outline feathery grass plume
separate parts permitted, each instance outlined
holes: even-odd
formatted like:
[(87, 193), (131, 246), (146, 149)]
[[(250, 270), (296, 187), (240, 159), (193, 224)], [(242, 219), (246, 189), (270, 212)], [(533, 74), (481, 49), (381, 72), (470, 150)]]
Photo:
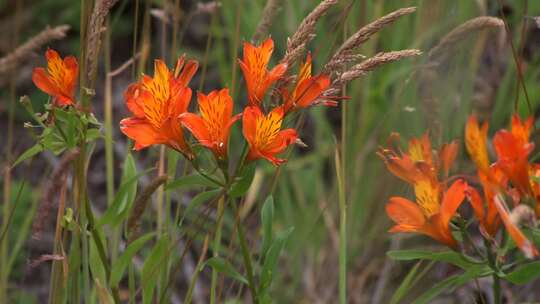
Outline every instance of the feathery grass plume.
[(253, 41), (259, 41), (263, 39), (267, 35), (273, 20), (276, 16), (277, 12), (281, 9), (281, 7), (283, 0), (268, 0), (262, 13), (261, 19), (252, 38)]
[(102, 28), (106, 17), (111, 9), (119, 0), (98, 0), (95, 4), (93, 10), (87, 30), (86, 45), (87, 45), (86, 56), (87, 77), (92, 85), (97, 71), (98, 56), (101, 44), (101, 34), (104, 32)]
[(30, 54), (44, 45), (53, 40), (63, 39), (70, 28), (70, 25), (62, 25), (52, 28), (48, 27), (35, 36), (30, 39), (26, 42), (18, 47), (12, 52), (1, 58), (0, 59), (0, 86), (4, 85), (8, 80), (10, 72), (17, 68), (22, 63), (28, 58)]
[(415, 49), (408, 49), (406, 50), (388, 52), (382, 52), (362, 62), (355, 65), (340, 75), (333, 81), (332, 85), (324, 94), (325, 96), (329, 96), (337, 94), (341, 90), (341, 86), (372, 71), (382, 65), (410, 57), (421, 55), (422, 51)]
[(323, 73), (326, 73), (355, 59), (355, 57), (350, 57), (355, 49), (356, 49), (365, 42), (373, 35), (378, 32), (386, 26), (392, 23), (401, 17), (412, 13), (416, 11), (416, 7), (409, 7), (407, 8), (402, 8), (392, 12), (364, 26), (346, 40), (335, 53), (323, 69)]
[(477, 31), (485, 29), (494, 27), (499, 28), (504, 27), (504, 21), (498, 18), (494, 17), (483, 16), (481, 17), (474, 18), (458, 26), (442, 38), (439, 43), (430, 50), (428, 54), (428, 59), (430, 62), (439, 61), (444, 58), (444, 54), (448, 54), (448, 50), (455, 46), (457, 42), (463, 39)]
[(160, 175), (153, 179), (143, 190), (139, 196), (135, 199), (131, 213), (128, 219), (127, 225), (128, 237), (129, 235), (128, 243), (130, 243), (137, 238), (140, 225), (140, 220), (144, 212), (153, 193), (163, 184), (167, 181), (168, 177), (167, 175)]
[(324, 0), (309, 14), (305, 17), (291, 38), (288, 37), (286, 54), (280, 63), (287, 63), (290, 68), (305, 52), (306, 46), (315, 36), (315, 26), (318, 20), (327, 13), (328, 10), (334, 5), (338, 3), (338, 0)]
[(76, 148), (66, 153), (65, 153), (54, 170), (49, 180), (49, 183), (45, 189), (43, 198), (38, 208), (37, 216), (33, 224), (32, 231), (32, 238), (39, 239), (51, 212), (54, 206), (54, 200), (65, 179), (71, 163), (80, 153), (80, 149)]

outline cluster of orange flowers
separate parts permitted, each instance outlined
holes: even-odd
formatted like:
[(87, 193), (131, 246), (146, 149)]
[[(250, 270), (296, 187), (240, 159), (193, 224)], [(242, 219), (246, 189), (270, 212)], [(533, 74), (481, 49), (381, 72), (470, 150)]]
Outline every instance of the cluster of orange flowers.
[[(245, 42), (243, 49), (243, 59), (238, 61), (244, 76), (247, 89), (248, 104), (241, 114), (233, 115), (233, 102), (228, 89), (214, 90), (208, 94), (198, 93), (197, 98), (200, 115), (188, 112), (193, 91), (187, 86), (198, 69), (198, 62), (194, 60), (186, 61), (184, 57), (179, 58), (172, 72), (161, 59), (155, 60), (154, 77), (143, 75), (141, 80), (129, 86), (125, 93), (126, 104), (133, 116), (120, 121), (120, 126), (123, 133), (135, 142), (135, 151), (152, 145), (164, 144), (180, 152), (190, 160), (195, 157), (184, 135), (183, 128), (188, 129), (199, 144), (210, 149), (219, 161), (227, 158), (229, 136), (232, 125), (242, 117), (243, 134), (249, 146), (248, 160), (265, 158), (277, 166), (286, 160), (275, 157), (289, 145), (299, 141), (297, 132), (293, 129), (282, 129), (284, 117), (289, 113), (316, 104), (335, 105), (335, 101), (327, 100), (322, 94), (330, 85), (330, 78), (326, 75), (312, 76), (310, 54), (302, 65), (292, 88), (287, 87), (287, 81), (282, 81), (282, 85), (278, 88), (282, 98), (282, 103), (265, 113), (263, 105), (263, 101), (270, 87), (280, 80), (284, 80), (288, 65), (282, 62), (268, 71), (268, 66), (274, 47), (273, 40), (269, 38), (258, 46)], [(46, 56), (48, 65), (46, 71), (42, 68), (35, 68), (33, 75), (33, 82), (42, 90), (53, 97), (53, 103), (58, 106), (75, 104), (75, 88), (78, 75), (78, 68), (76, 58), (69, 56), (62, 60), (56, 51), (48, 50)]]
[[(510, 130), (498, 130), (492, 140), (497, 160), (490, 164), (488, 155), (487, 140), (488, 126), (486, 122), (480, 126), (475, 116), (470, 117), (466, 125), (465, 138), (466, 148), (477, 167), (478, 179), (474, 178), (468, 183), (462, 178), (448, 176), (450, 168), (456, 157), (458, 146), (456, 142), (446, 144), (437, 152), (433, 152), (430, 140), (427, 134), (418, 139), (414, 138), (409, 141), (408, 152), (403, 152), (398, 149), (380, 149), (379, 153), (391, 173), (409, 183), (413, 186), (416, 198), (416, 203), (402, 197), (391, 197), (386, 207), (387, 214), (397, 224), (389, 231), (394, 232), (413, 232), (425, 234), (452, 248), (457, 248), (457, 243), (451, 233), (450, 222), (462, 202), (466, 200), (470, 202), (475, 216), (478, 220), (481, 233), (487, 239), (494, 240), (502, 223), (518, 247), (529, 257), (538, 256), (538, 251), (517, 226), (516, 220), (511, 217), (506, 201), (511, 201), (512, 207), (527, 206), (536, 211), (536, 217), (540, 217), (540, 185), (537, 179), (540, 175), (540, 164), (530, 164), (528, 158), (535, 145), (528, 140), (533, 123), (532, 117), (522, 122), (518, 115), (513, 115)], [(475, 182), (482, 187), (483, 197), (477, 189), (471, 186)]]

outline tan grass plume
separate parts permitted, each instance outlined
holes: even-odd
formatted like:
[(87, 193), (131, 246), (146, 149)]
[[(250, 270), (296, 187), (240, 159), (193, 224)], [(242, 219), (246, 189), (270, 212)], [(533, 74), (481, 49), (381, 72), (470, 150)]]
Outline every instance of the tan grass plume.
[(262, 13), (261, 19), (252, 38), (255, 41), (259, 41), (263, 39), (268, 33), (271, 25), (278, 12), (281, 8), (282, 4), (284, 0), (268, 0)]
[(441, 59), (444, 55), (448, 53), (448, 50), (455, 46), (457, 42), (480, 30), (491, 28), (499, 28), (504, 27), (504, 21), (498, 18), (494, 17), (483, 16), (481, 17), (474, 18), (458, 26), (442, 38), (439, 43), (430, 50), (428, 54), (429, 61), (437, 61)]
[(56, 40), (63, 39), (70, 28), (70, 25), (61, 25), (52, 28), (48, 27), (35, 36), (31, 38), (26, 42), (18, 47), (12, 52), (1, 58), (0, 59), (0, 86), (4, 84), (4, 81), (10, 73), (26, 60), (32, 53), (51, 41)]
[(287, 49), (284, 58), (280, 61), (291, 66), (305, 53), (307, 44), (315, 37), (315, 26), (319, 19), (325, 15), (332, 6), (338, 3), (338, 0), (324, 0), (309, 14), (305, 17), (292, 37), (289, 38), (287, 42)]
[(333, 80), (332, 85), (324, 94), (325, 96), (329, 96), (337, 94), (341, 90), (341, 86), (372, 71), (380, 66), (406, 58), (421, 55), (422, 51), (415, 49), (408, 49), (389, 52), (382, 52), (355, 65), (346, 71), (339, 75)]
[(392, 12), (364, 26), (346, 40), (335, 53), (323, 69), (323, 72), (326, 73), (344, 64), (357, 60), (357, 57), (354, 56), (353, 51), (359, 47), (373, 35), (378, 32), (386, 26), (392, 23), (401, 17), (412, 13), (416, 11), (416, 7), (409, 7), (407, 8), (402, 8)]
[(87, 29), (86, 46), (87, 47), (85, 60), (87, 69), (87, 76), (93, 83), (97, 70), (98, 57), (101, 45), (101, 36), (104, 31), (103, 26), (106, 17), (111, 9), (119, 0), (97, 0), (94, 6)]

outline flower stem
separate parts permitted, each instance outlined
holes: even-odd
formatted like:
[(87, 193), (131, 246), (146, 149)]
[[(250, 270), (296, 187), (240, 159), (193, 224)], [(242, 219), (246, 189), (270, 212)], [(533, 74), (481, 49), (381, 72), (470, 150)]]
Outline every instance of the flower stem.
[(345, 192), (345, 187), (343, 177), (342, 164), (339, 156), (339, 152), (337, 149), (335, 158), (337, 178), (338, 188), (340, 216), (339, 247), (339, 304), (345, 304), (347, 299), (346, 295), (346, 291), (347, 281), (346, 282), (347, 271), (346, 267), (347, 263), (347, 228), (346, 224), (347, 216), (347, 210)]
[(239, 215), (238, 208), (234, 199), (230, 201), (232, 201), (232, 205), (237, 218), (236, 222), (237, 224), (237, 231), (242, 253), (244, 265), (246, 269), (248, 284), (251, 294), (253, 304), (259, 304), (257, 293), (255, 281), (253, 273), (253, 269), (249, 249), (245, 235), (244, 227), (240, 221)]
[[(213, 247), (212, 249), (214, 257), (218, 257), (220, 249), (221, 241), (222, 228), (223, 224), (224, 204), (224, 197), (222, 196), (218, 202), (218, 215), (217, 219), (216, 230)], [(216, 304), (216, 292), (218, 277), (218, 272), (213, 267), (212, 272), (211, 282), (210, 295), (210, 304)]]

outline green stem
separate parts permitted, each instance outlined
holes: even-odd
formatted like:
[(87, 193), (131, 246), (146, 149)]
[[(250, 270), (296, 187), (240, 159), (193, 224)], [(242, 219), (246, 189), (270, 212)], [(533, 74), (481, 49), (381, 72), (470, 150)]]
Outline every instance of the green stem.
[(340, 217), (339, 240), (339, 304), (345, 304), (347, 299), (346, 293), (347, 281), (346, 282), (347, 270), (346, 266), (347, 264), (347, 228), (346, 224), (347, 216), (347, 209), (345, 193), (345, 187), (343, 177), (343, 171), (341, 162), (339, 157), (339, 153), (337, 150), (335, 156), (337, 179), (338, 187), (339, 203)]
[(493, 274), (493, 291), (494, 303), (497, 304), (502, 304), (501, 288), (499, 276), (498, 278), (497, 274)]
[[(213, 249), (212, 247), (214, 257), (218, 257), (220, 249), (223, 222), (224, 206), (224, 197), (221, 197), (218, 202), (218, 213), (216, 232), (214, 240)], [(216, 292), (218, 277), (218, 272), (212, 267), (211, 287), (210, 292), (210, 304), (216, 304)]]
[(259, 302), (253, 271), (252, 263), (248, 245), (245, 235), (244, 229), (242, 223), (240, 222), (238, 209), (234, 198), (232, 201), (232, 205), (237, 216), (237, 231), (242, 253), (244, 265), (246, 269), (247, 277), (248, 281), (248, 285), (251, 292), (252, 301), (254, 304), (258, 304)]
[(487, 259), (490, 266), (494, 271), (493, 276), (492, 274), (493, 282), (493, 287), (492, 285), (493, 291), (494, 303), (497, 304), (502, 304), (501, 288), (500, 284), (500, 280), (497, 274), (496, 256), (492, 253), (491, 246), (488, 240), (484, 238), (484, 242), (486, 250)]

